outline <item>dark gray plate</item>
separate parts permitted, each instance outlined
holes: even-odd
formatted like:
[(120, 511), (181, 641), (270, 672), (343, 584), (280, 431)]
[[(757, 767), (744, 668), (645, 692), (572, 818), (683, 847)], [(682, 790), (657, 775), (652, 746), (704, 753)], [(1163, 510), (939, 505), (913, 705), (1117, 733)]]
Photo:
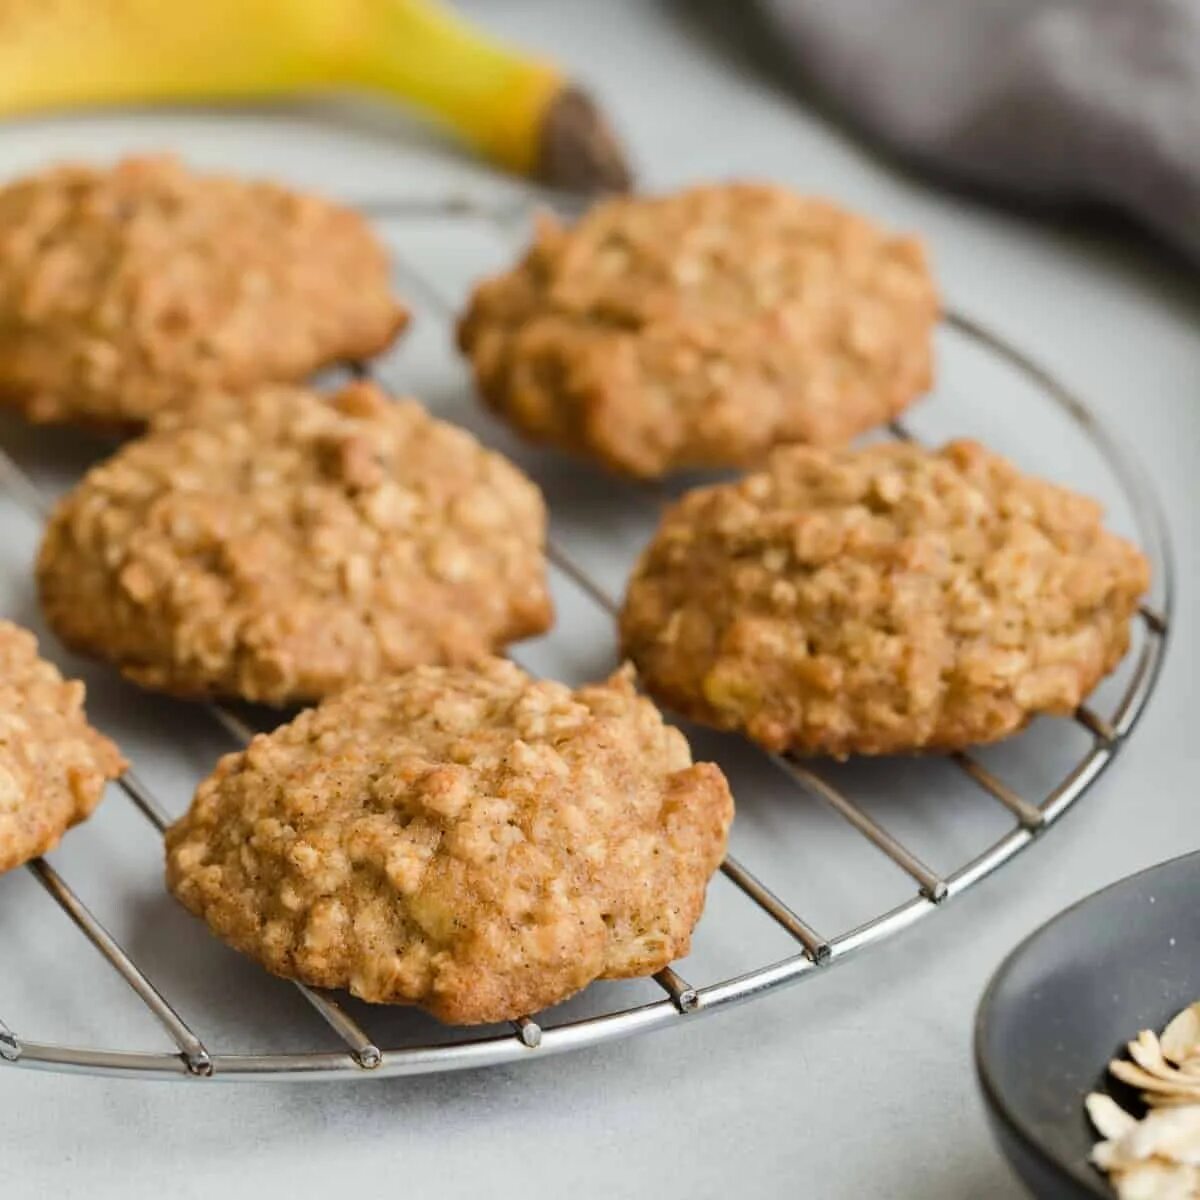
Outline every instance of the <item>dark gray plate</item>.
[(1143, 1027), (1159, 1031), (1178, 1010), (1200, 997), (1200, 851), (1136, 874), (1095, 894), (1057, 916), (1021, 944), (1003, 963), (986, 991), (977, 1016), (975, 1043), (976, 1066), (995, 1135), (1010, 1162), (1035, 1196), (1061, 1198), (1110, 1197), (1114, 1194), (1087, 1160), (1096, 1138), (1083, 1108), (1086, 1093), (1102, 1087), (1133, 1108), (1136, 1098), (1108, 1083), (1106, 1065)]

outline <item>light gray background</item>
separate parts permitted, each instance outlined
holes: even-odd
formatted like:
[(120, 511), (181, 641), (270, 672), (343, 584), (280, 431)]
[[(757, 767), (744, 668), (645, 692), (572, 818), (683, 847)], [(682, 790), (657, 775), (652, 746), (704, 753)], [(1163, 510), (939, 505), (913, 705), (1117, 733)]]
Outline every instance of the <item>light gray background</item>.
[[(354, 1085), (225, 1087), (133, 1083), (0, 1070), (0, 1195), (16, 1197), (267, 1196), (328, 1194), (479, 1196), (812, 1195), (824, 1197), (1006, 1197), (1020, 1194), (988, 1138), (970, 1066), (970, 1019), (985, 980), (1007, 950), (1053, 912), (1113, 878), (1195, 846), (1192, 591), (1196, 565), (1193, 470), (1200, 423), (1199, 293), (1193, 276), (1129, 236), (1040, 223), (929, 189), (888, 169), (746, 66), (734, 49), (693, 22), (684, 5), (550, 0), (479, 1), (469, 6), (498, 28), (558, 55), (601, 93), (626, 134), (647, 187), (736, 174), (771, 177), (827, 194), (927, 237), (948, 299), (999, 329), (1058, 371), (1150, 462), (1170, 516), (1182, 579), (1177, 629), (1159, 693), (1121, 761), (1061, 827), (993, 879), (898, 940), (786, 993), (666, 1032), (573, 1055), (470, 1074)], [(109, 157), (125, 149), (173, 146), (197, 163), (265, 173), (352, 199), (402, 195), (510, 195), (512, 189), (399, 121), (332, 121), (314, 111), (125, 115), (34, 121), (0, 127), (0, 172), (9, 177), (63, 156)], [(155, 839), (115, 793), (94, 823), (74, 835), (53, 859), (208, 1035), (262, 1048), (314, 1038), (300, 1001), (217, 946), (160, 896)], [(27, 1037), (148, 1048), (163, 1044), (23, 872), (0, 879), (0, 1015)], [(830, 933), (907, 894), (907, 881), (732, 743), (699, 739), (730, 764), (742, 805), (736, 848)], [(1010, 378), (948, 340), (938, 397), (913, 418), (922, 433), (981, 432), (1027, 464), (1118, 500), (1085, 449)], [(937, 867), (951, 867), (995, 836), (1003, 822), (936, 763), (851, 771), (852, 786)], [(175, 811), (221, 749), (220, 735), (183, 706), (153, 702), (88, 669), (96, 719), (118, 735)], [(556, 504), (558, 528), (614, 590), (650, 521), (638, 497), (547, 456), (523, 454)], [(416, 222), (385, 227), (400, 256), (456, 304), (472, 275), (503, 262), (511, 247), (474, 223)], [(387, 375), (508, 449), (515, 445), (471, 404), (442, 319), (429, 305)], [(700, 983), (786, 949), (719, 883), (687, 973)], [(558, 580), (562, 624), (553, 638), (525, 652), (526, 661), (572, 678), (596, 673), (612, 659), (608, 625)], [(0, 610), (36, 625), (27, 573), (37, 531), (9, 505), (0, 505)], [(8, 420), (0, 434), (49, 490), (64, 485), (98, 450), (73, 437), (32, 437)], [(1040, 765), (1080, 748), (1060, 726), (1033, 732), (1000, 760), (1008, 777), (1036, 787)], [(385, 1019), (381, 1036), (418, 1037), (431, 1027), (400, 1013)]]

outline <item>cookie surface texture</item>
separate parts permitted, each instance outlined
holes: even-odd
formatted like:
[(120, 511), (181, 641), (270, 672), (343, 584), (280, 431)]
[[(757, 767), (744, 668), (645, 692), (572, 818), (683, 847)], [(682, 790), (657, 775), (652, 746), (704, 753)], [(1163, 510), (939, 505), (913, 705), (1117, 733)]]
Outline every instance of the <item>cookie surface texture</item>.
[(174, 159), (132, 158), (110, 168), (62, 166), (0, 188), (0, 402), (41, 423), (75, 423), (117, 432), (135, 432), (155, 414), (207, 389), (241, 392), (263, 382), (295, 382), (334, 362), (371, 356), (386, 348), (407, 321), (407, 311), (390, 291), (388, 254), (362, 217), (348, 209), (268, 183), (191, 173)]
[(1038, 714), (1069, 715), (1124, 655), (1130, 640), (1130, 619), (1149, 581), (1147, 561), (1132, 545), (1103, 529), (1099, 505), (1064, 488), (1020, 474), (1012, 464), (973, 442), (959, 441), (936, 452), (901, 443), (834, 452), (792, 446), (776, 452), (764, 470), (730, 484), (692, 491), (669, 510), (631, 579), (621, 619), (622, 643), (652, 694), (683, 714), (724, 729), (743, 731), (770, 749), (839, 755), (954, 749), (1005, 738)]
[(39, 591), (46, 617), (62, 639), (76, 650), (113, 662), (128, 678), (148, 688), (186, 696), (226, 696), (278, 705), (320, 698), (339, 688), (423, 663), (466, 662), (545, 629), (552, 619), (542, 550), (546, 517), (540, 492), (514, 465), (409, 400), (392, 400), (372, 384), (355, 383), (329, 396), (293, 387), (267, 386), (245, 396), (216, 395), (158, 420), (152, 430), (91, 471), (59, 504), (49, 524), (38, 560)]
[(756, 465), (778, 443), (837, 445), (894, 416), (930, 387), (933, 333), (939, 304), (919, 242), (890, 234), (832, 204), (768, 185), (728, 184), (697, 187), (662, 197), (620, 198), (602, 202), (568, 229), (547, 218), (540, 223), (531, 249), (513, 270), (479, 284), (459, 327), (460, 346), (471, 360), (485, 401), (528, 437), (585, 455), (620, 473), (653, 478), (684, 468)]
[(723, 774), (711, 764), (692, 764), (687, 743), (633, 687), (628, 672), (574, 692), (559, 683), (535, 681), (507, 660), (487, 659), (469, 668), (425, 668), (343, 693), (225, 759), (199, 789), (191, 809), (168, 833), (167, 876), (171, 891), (220, 937), (278, 974), (323, 987), (344, 988), (371, 1002), (417, 1004), (449, 1023), (474, 1024), (514, 1018), (559, 1002), (598, 978), (647, 976), (687, 951), (709, 879), (722, 859), (733, 806)]
[(68, 829), (89, 817), (101, 800), (106, 782), (118, 776), (126, 765), (116, 747), (88, 724), (84, 711), (84, 684), (63, 679), (57, 668), (39, 656), (34, 635), (16, 625), (0, 620), (0, 872), (7, 871), (53, 849)]

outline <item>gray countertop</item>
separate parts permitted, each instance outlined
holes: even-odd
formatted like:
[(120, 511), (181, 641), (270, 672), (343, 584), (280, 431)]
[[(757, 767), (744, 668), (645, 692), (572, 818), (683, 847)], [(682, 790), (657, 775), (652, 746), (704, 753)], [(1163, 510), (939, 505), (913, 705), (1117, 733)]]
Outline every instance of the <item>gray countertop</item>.
[[(1061, 374), (1151, 467), (1171, 524), (1180, 577), (1176, 629), (1158, 693), (1128, 748), (1090, 796), (1041, 842), (985, 883), (908, 933), (800, 986), (708, 1020), (562, 1057), (455, 1075), (359, 1083), (184, 1086), (0, 1070), (0, 1195), (26, 1197), (359, 1195), (476, 1196), (814, 1195), (829, 1198), (1019, 1196), (988, 1135), (973, 1077), (969, 1043), (974, 1006), (990, 973), (1017, 940), (1065, 905), (1117, 877), (1196, 846), (1200, 833), (1192, 773), (1200, 753), (1191, 706), (1197, 543), (1195, 463), (1200, 440), (1200, 289), (1193, 275), (1129, 232), (1038, 220), (935, 189), (889, 168), (769, 80), (679, 4), (573, 0), (478, 0), (466, 6), (497, 28), (557, 55), (601, 94), (630, 142), (646, 187), (738, 174), (772, 178), (825, 194), (927, 237), (948, 300), (993, 326)], [(31, 121), (0, 126), (0, 173), (6, 178), (64, 156), (107, 157), (138, 148), (174, 147), (196, 164), (269, 174), (351, 199), (462, 192), (503, 198), (514, 189), (399, 119), (334, 119), (315, 108), (109, 115)], [(108, 922), (183, 996), (180, 1007), (270, 1043), (302, 1003), (207, 940), (161, 896), (153, 837), (116, 797), (54, 857)], [(99, 1044), (160, 1044), (76, 934), (57, 922), (30, 877), (20, 872), (0, 881), (0, 1018), (42, 1040), (88, 1038)], [(905, 888), (862, 851), (840, 859), (825, 815), (793, 797), (761, 797), (762, 780), (739, 764), (748, 781), (739, 838), (787, 878), (801, 910), (834, 921), (831, 892), (859, 919)], [(149, 701), (92, 669), (85, 669), (98, 718), (118, 734), (174, 811), (224, 744), (182, 706)], [(950, 347), (944, 396), (914, 421), (948, 433), (960, 409), (1024, 463), (1086, 485), (1093, 469), (1031, 411)], [(541, 461), (539, 475), (560, 503), (560, 532), (593, 539), (583, 550), (613, 588), (647, 526), (597, 480)], [(390, 367), (388, 376), (532, 462), (472, 405), (442, 329), (431, 314)], [(475, 229), (421, 223), (387, 226), (387, 236), (455, 303), (471, 277), (512, 252)], [(527, 654), (565, 676), (593, 673), (612, 659), (611, 636), (564, 591), (559, 598), (567, 633)], [(37, 625), (27, 573), (37, 531), (9, 506), (0, 506), (0, 610)], [(70, 437), (33, 436), (7, 420), (0, 433), (49, 490), (63, 485), (96, 450)], [(959, 796), (905, 766), (895, 772), (913, 807), (891, 806), (888, 818), (918, 841)], [(715, 908), (700, 934), (695, 970), (740, 944), (740, 927)], [(780, 835), (778, 803), (797, 806)]]

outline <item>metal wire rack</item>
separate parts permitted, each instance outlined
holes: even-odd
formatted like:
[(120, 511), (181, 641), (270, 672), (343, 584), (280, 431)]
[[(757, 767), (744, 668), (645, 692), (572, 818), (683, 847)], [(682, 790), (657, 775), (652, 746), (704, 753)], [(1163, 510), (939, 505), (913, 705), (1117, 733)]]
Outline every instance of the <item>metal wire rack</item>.
[[(543, 1028), (536, 1013), (520, 1018), (501, 1036), (479, 1036), (467, 1030), (455, 1041), (384, 1048), (334, 996), (298, 984), (299, 990), (344, 1044), (344, 1050), (291, 1053), (223, 1053), (207, 1042), (200, 1023), (193, 1027), (47, 861), (37, 860), (27, 868), (162, 1026), (176, 1047), (175, 1052), (118, 1050), (30, 1041), (0, 1020), (0, 1063), (35, 1068), (140, 1077), (240, 1081), (275, 1078), (367, 1079), (478, 1067), (571, 1050), (699, 1018), (821, 973), (928, 916), (1032, 844), (1078, 800), (1113, 759), (1133, 729), (1152, 692), (1165, 650), (1172, 606), (1172, 567), (1164, 520), (1143, 471), (1080, 400), (1055, 377), (995, 333), (959, 313), (949, 313), (948, 326), (1018, 372), (1071, 418), (1103, 459), (1120, 487), (1153, 570), (1154, 594), (1142, 609), (1127, 682), (1106, 713), (1082, 706), (1072, 718), (1088, 735), (1088, 748), (1039, 799), (1023, 796), (972, 755), (961, 753), (949, 758), (981, 803), (1002, 805), (1009, 823), (1006, 832), (983, 851), (949, 872), (938, 873), (811, 762), (784, 755), (770, 757), (790, 784), (820, 801), (906, 875), (915, 889), (902, 902), (832, 937), (817, 931), (748, 866), (730, 855), (721, 866), (722, 874), (751, 901), (762, 918), (787, 933), (794, 952), (738, 974), (696, 984), (669, 967), (654, 977), (662, 998)], [(460, 201), (364, 203), (363, 210), (380, 219), (463, 214), (482, 216), (506, 234), (529, 215), (526, 203), (487, 208)], [(0, 448), (0, 487), (33, 518), (43, 520), (48, 502), (10, 454)], [(617, 604), (564, 546), (549, 546), (550, 563), (611, 616)], [(169, 823), (167, 811), (133, 768), (117, 781), (125, 796), (160, 833)], [(445, 318), (451, 308), (429, 279), (401, 263), (406, 283)], [(211, 703), (206, 711), (239, 744), (255, 732), (236, 712)], [(889, 432), (900, 439), (913, 436), (906, 426), (896, 421)]]

